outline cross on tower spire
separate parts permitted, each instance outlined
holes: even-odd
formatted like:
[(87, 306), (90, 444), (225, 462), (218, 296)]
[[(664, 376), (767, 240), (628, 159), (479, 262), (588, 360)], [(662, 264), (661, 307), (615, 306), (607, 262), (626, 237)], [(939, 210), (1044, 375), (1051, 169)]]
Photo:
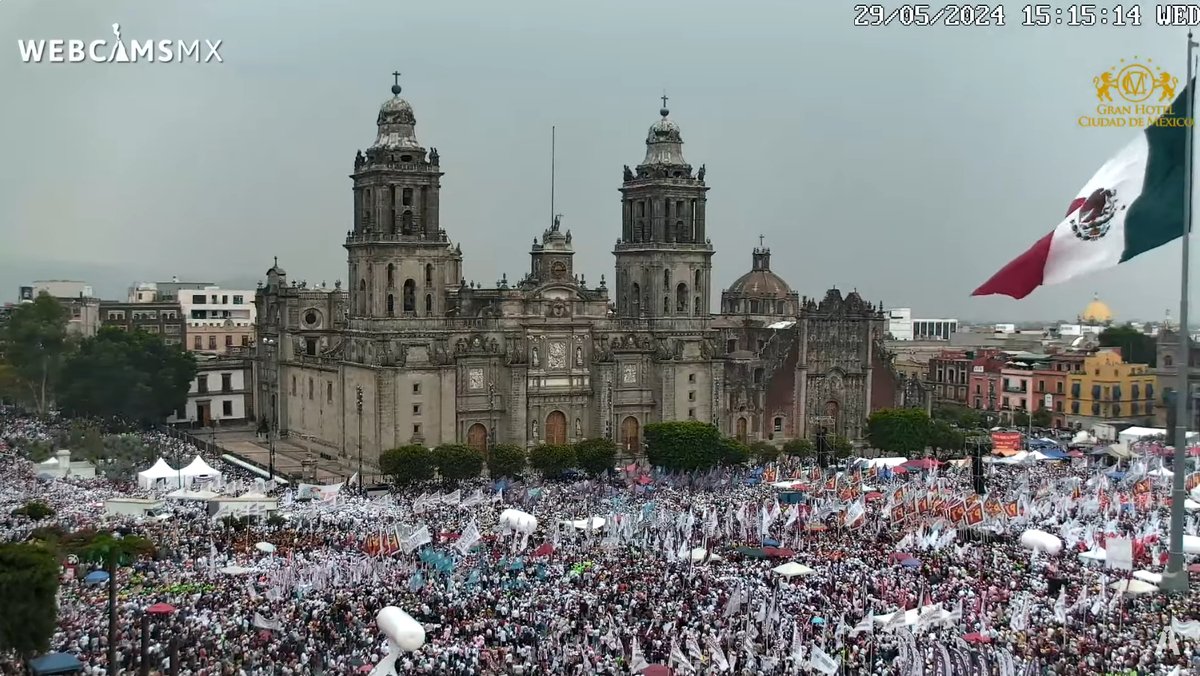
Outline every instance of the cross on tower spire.
[(759, 236), (760, 244), (760, 248), (764, 247), (763, 246), (764, 240), (764, 235), (760, 234)]
[(395, 70), (392, 74), (394, 78), (394, 83), (391, 89), (392, 93), (398, 96), (401, 91), (401, 87), (399, 84), (399, 78), (401, 75), (401, 73)]
[(667, 104), (669, 97), (664, 92), (661, 97), (662, 103), (662, 107), (660, 110), (660, 115), (665, 118), (669, 113), (669, 109), (667, 108)]

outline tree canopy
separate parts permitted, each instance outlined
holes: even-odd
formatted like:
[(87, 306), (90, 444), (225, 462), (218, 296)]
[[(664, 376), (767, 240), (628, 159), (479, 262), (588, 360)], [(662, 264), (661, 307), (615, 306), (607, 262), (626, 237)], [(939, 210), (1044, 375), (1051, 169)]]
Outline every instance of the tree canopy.
[(435, 448), (433, 452), (434, 463), (443, 481), (452, 484), (480, 476), (484, 463), (483, 455), (476, 449), (460, 444), (444, 444)]
[(542, 473), (545, 478), (556, 478), (560, 476), (567, 470), (575, 467), (577, 460), (574, 446), (564, 445), (541, 444), (531, 449), (528, 458), (530, 466)]
[(581, 440), (575, 445), (576, 463), (579, 467), (593, 477), (601, 476), (615, 467), (617, 452), (617, 446), (612, 440), (603, 438)]
[(4, 378), (13, 390), (11, 394), (31, 403), (38, 412), (44, 414), (50, 410), (64, 365), (65, 360), (73, 345), (67, 329), (69, 311), (56, 299), (43, 292), (32, 302), (17, 306), (4, 324), (0, 326), (0, 358), (4, 363)]
[(502, 477), (514, 477), (520, 475), (526, 467), (526, 454), (523, 448), (514, 444), (497, 444), (491, 451), (487, 459), (487, 465), (490, 476), (494, 479)]
[(651, 423), (646, 425), (644, 431), (647, 458), (653, 466), (678, 471), (709, 469), (726, 460), (732, 449), (716, 427), (708, 423), (692, 420)]
[(792, 439), (784, 443), (782, 449), (783, 453), (791, 457), (806, 458), (812, 456), (815, 449), (814, 444), (811, 439), (805, 438)]
[(409, 485), (433, 479), (435, 466), (433, 454), (428, 448), (419, 444), (410, 444), (383, 452), (379, 457), (380, 471), (398, 485)]
[(59, 565), (53, 550), (34, 544), (11, 543), (0, 545), (0, 606), (5, 609), (0, 615), (0, 652), (13, 652), (24, 658), (30, 658), (48, 649), (50, 640), (57, 626), (57, 594), (59, 583)]
[(874, 447), (889, 453), (908, 456), (919, 455), (929, 443), (932, 426), (930, 418), (923, 410), (909, 408), (879, 409), (868, 417), (867, 433), (869, 441)]
[(95, 336), (82, 341), (77, 352), (70, 356), (64, 368), (71, 375), (61, 385), (59, 401), (63, 410), (69, 414), (102, 417), (115, 417), (147, 423), (160, 422), (175, 411), (184, 407), (191, 382), (197, 373), (194, 357), (176, 346), (165, 344), (160, 337), (139, 331), (129, 332), (113, 327), (104, 327)]
[(934, 421), (930, 428), (929, 445), (936, 451), (947, 451), (954, 452), (964, 450), (966, 443), (965, 435), (945, 421)]
[(774, 461), (779, 457), (780, 449), (769, 442), (759, 441), (749, 445), (749, 450), (752, 457), (760, 464), (765, 464)]
[(1120, 348), (1123, 359), (1126, 363), (1145, 364), (1151, 367), (1156, 367), (1157, 351), (1157, 339), (1149, 335), (1129, 324), (1119, 326), (1111, 326), (1106, 328), (1099, 334), (1098, 341), (1100, 346)]

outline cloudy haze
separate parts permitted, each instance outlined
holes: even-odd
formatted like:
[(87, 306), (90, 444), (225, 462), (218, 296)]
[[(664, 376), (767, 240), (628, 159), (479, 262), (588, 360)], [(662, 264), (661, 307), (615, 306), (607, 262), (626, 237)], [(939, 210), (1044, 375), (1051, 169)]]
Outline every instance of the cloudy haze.
[[(1054, 226), (1079, 186), (1129, 138), (1129, 132), (1078, 128), (1075, 119), (1093, 106), (1092, 78), (1125, 57), (1146, 56), (1183, 78), (1185, 33), (1154, 27), (1153, 5), (1143, 4), (1145, 28), (1021, 28), (1020, 4), (1009, 4), (1006, 28), (854, 28), (851, 2), (549, 2), (356, 0), (352, 2), (8, 0), (0, 3), (0, 78), (6, 92), (0, 122), (0, 300), (14, 300), (17, 286), (34, 278), (84, 278), (112, 298), (135, 279), (193, 276), (250, 283), (277, 257), (292, 277), (315, 283), (344, 278), (353, 157), (373, 141), (375, 117), (397, 70), (417, 116), (419, 141), (439, 149), (443, 171), (442, 225), (464, 251), (468, 278), (487, 284), (524, 275), (530, 242), (549, 224), (550, 127), (558, 126), (558, 208), (578, 250), (576, 267), (592, 284), (611, 273), (622, 165), (639, 163), (665, 88), (691, 165), (706, 165), (717, 286), (725, 286), (748, 268), (760, 232), (773, 251), (772, 265), (800, 294), (819, 295), (833, 285), (927, 316), (1025, 319), (1071, 317), (1098, 291), (1120, 318), (1156, 319), (1178, 304), (1177, 243), (1102, 276), (1037, 291), (1025, 301), (967, 296), (976, 285)], [(224, 64), (21, 64), (17, 38), (109, 39), (114, 21), (127, 39), (221, 39)]]

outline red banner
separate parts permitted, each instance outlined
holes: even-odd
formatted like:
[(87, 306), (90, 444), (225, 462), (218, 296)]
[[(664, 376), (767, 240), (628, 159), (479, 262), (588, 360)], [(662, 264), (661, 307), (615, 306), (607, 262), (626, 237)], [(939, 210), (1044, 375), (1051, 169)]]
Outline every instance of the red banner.
[(993, 451), (1016, 451), (1021, 450), (1022, 446), (1021, 439), (1022, 435), (1018, 432), (993, 432), (991, 435)]

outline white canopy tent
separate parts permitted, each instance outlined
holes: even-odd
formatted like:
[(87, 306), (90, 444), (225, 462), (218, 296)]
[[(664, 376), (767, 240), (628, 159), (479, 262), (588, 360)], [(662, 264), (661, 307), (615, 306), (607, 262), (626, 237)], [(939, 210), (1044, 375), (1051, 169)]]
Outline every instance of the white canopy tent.
[(203, 478), (209, 478), (215, 482), (219, 482), (223, 474), (209, 466), (198, 454), (189, 465), (180, 471), (186, 480), (193, 480)]
[(144, 489), (163, 488), (171, 488), (176, 489), (181, 487), (182, 480), (180, 471), (172, 468), (160, 457), (152, 467), (138, 473), (138, 482), (140, 487)]

